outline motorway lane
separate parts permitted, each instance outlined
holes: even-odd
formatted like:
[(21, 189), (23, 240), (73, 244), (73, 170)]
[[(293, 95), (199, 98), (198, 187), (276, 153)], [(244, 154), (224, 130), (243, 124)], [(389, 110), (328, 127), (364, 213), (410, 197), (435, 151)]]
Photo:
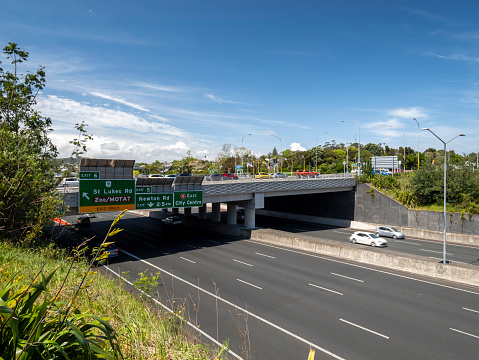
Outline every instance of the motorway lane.
[[(349, 237), (355, 230), (343, 228), (338, 228), (326, 225), (306, 223), (291, 220), (283, 221), (269, 217), (262, 216), (258, 216), (257, 226), (267, 227), (294, 233), (300, 233), (307, 236), (320, 237), (326, 239), (344, 242), (349, 242)], [(388, 242), (388, 249), (401, 252), (433, 258), (439, 261), (443, 259), (443, 243), (429, 240), (413, 238), (399, 239), (385, 238)], [(472, 246), (462, 245), (447, 243), (446, 258), (452, 261), (465, 263), (475, 265), (479, 265), (479, 248)]]
[[(130, 228), (135, 221), (121, 221), (120, 226), (129, 224), (118, 243), (128, 251), (147, 260), (151, 264), (190, 281), (190, 286), (176, 279), (173, 288), (168, 290), (177, 297), (191, 300), (187, 305), (193, 307), (194, 299), (199, 298), (201, 312), (199, 316), (202, 329), (208, 328), (216, 334), (216, 299), (210, 295), (198, 295), (198, 290), (191, 286), (199, 283), (202, 288), (244, 308), (245, 304), (252, 313), (342, 357), (350, 359), (411, 358), (432, 359), (461, 356), (461, 360), (477, 358), (479, 338), (478, 328), (479, 315), (477, 305), (478, 295), (394, 276), (362, 266), (352, 266), (338, 260), (324, 260), (319, 256), (310, 256), (249, 241), (236, 241), (220, 236), (196, 231), (183, 233), (185, 240), (177, 239), (178, 247), (171, 244), (142, 245), (136, 227)], [(308, 344), (266, 324), (250, 314), (247, 321), (250, 332), (250, 341), (256, 355), (252, 358), (267, 359), (273, 354), (288, 354), (288, 358), (296, 358), (307, 352)], [(233, 350), (241, 349), (241, 340), (234, 319), (235, 309), (219, 307), (221, 334), (228, 334)], [(151, 266), (130, 259), (114, 265), (135, 274)], [(155, 219), (139, 219), (142, 228), (151, 221), (151, 230), (145, 230), (150, 239), (162, 233), (162, 227)], [(166, 291), (170, 284), (167, 275), (162, 271)], [(455, 338), (454, 343), (443, 340)]]

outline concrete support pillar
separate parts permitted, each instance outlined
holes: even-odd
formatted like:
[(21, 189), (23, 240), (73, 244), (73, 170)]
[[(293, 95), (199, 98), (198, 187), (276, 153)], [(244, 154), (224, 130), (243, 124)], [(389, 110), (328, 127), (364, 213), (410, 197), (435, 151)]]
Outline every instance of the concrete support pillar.
[(244, 208), (245, 214), (244, 227), (248, 229), (252, 229), (255, 228), (255, 208), (250, 207), (246, 207)]
[(227, 224), (230, 225), (236, 225), (237, 223), (237, 205), (232, 203), (227, 203)]
[(220, 203), (212, 203), (212, 221), (215, 222), (221, 222), (221, 214)]
[(178, 215), (179, 213), (179, 209), (177, 208), (172, 208), (172, 214), (174, 215)]
[(207, 217), (207, 211), (206, 204), (205, 204), (201, 207), (199, 207), (199, 213), (198, 218), (202, 220), (206, 219)]
[(184, 208), (184, 215), (187, 216), (191, 216), (192, 210), (191, 208)]

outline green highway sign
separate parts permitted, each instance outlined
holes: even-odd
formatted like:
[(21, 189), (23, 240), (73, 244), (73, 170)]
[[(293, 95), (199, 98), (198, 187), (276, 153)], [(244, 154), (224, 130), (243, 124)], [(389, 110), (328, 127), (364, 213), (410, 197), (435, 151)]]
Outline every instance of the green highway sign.
[(203, 190), (191, 190), (187, 191), (174, 191), (174, 208), (193, 207), (199, 207), (203, 206)]
[(136, 188), (136, 194), (139, 194), (152, 193), (152, 187), (150, 186), (139, 186), (137, 187)]
[(79, 172), (79, 179), (100, 179), (100, 172), (98, 171), (83, 171)]
[(79, 194), (79, 212), (100, 212), (107, 211), (130, 210), (135, 210), (135, 179), (129, 179), (99, 180), (81, 179), (80, 177)]
[(173, 208), (173, 193), (156, 193), (140, 194), (136, 193), (136, 210), (152, 209), (156, 209)]

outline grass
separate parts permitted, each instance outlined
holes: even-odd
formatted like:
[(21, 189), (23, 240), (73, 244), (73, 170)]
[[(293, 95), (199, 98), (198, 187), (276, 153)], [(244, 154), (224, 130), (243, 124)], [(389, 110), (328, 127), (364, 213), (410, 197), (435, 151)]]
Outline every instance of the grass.
[[(89, 313), (97, 315), (108, 321), (116, 331), (116, 337), (124, 358), (129, 360), (144, 359), (215, 359), (221, 357), (221, 351), (198, 343), (183, 319), (157, 308), (150, 302), (144, 298), (134, 296), (129, 290), (124, 287), (123, 282), (105, 277), (95, 270), (88, 272), (85, 284), (80, 291), (76, 300), (76, 305), (82, 313)], [(72, 265), (72, 260), (65, 251), (56, 249), (52, 246), (32, 249), (24, 249), (3, 241), (0, 245), (0, 284), (5, 284), (8, 280), (22, 278), (27, 281), (32, 280), (44, 264), (43, 273), (49, 273), (56, 268), (58, 269), (48, 287), (47, 297), (54, 296), (61, 288), (60, 299), (68, 303), (72, 298), (82, 278), (88, 270), (88, 264), (84, 261), (74, 261), (71, 274), (67, 277), (68, 268)]]

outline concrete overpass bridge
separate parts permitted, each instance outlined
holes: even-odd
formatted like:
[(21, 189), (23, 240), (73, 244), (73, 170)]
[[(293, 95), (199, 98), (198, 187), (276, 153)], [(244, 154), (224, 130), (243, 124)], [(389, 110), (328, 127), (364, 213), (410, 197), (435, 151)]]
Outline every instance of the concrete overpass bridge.
[[(212, 221), (221, 222), (221, 215), (220, 204), (227, 204), (227, 224), (236, 224), (238, 206), (244, 208), (245, 215), (244, 228), (255, 228), (255, 214), (257, 209), (288, 207), (290, 203), (303, 202), (303, 206), (316, 206), (315, 200), (311, 200), (308, 204), (304, 203), (304, 198), (316, 198), (312, 195), (324, 193), (352, 193), (356, 186), (356, 181), (353, 175), (337, 174), (333, 175), (322, 175), (316, 178), (304, 179), (271, 179), (212, 182), (203, 181), (202, 186), (204, 194), (204, 204), (211, 203)], [(207, 209), (205, 204), (199, 211), (199, 218), (205, 220)], [(285, 206), (275, 206), (278, 202)], [(322, 206), (329, 206), (323, 202)], [(190, 211), (186, 209), (186, 216)]]
[[(211, 208), (211, 218), (213, 222), (221, 222), (221, 204), (226, 204), (227, 210), (227, 223), (233, 225), (237, 223), (237, 211), (238, 207), (244, 208), (244, 227), (250, 229), (255, 228), (255, 216), (257, 210), (271, 210), (287, 212), (293, 209), (301, 207), (307, 208), (312, 211), (321, 211), (317, 215), (324, 216), (325, 208), (344, 209), (340, 211), (347, 212), (354, 208), (354, 191), (356, 187), (356, 181), (353, 175), (345, 174), (333, 174), (331, 175), (321, 175), (315, 178), (262, 179), (243, 178), (239, 180), (207, 181), (201, 176), (187, 177), (179, 177), (175, 179), (137, 179), (137, 186), (147, 185), (152, 187), (152, 193), (169, 193), (174, 191), (195, 190), (203, 190), (203, 206), (198, 208), (199, 219), (206, 219)], [(60, 189), (64, 194), (64, 201), (70, 208), (73, 213), (78, 210), (78, 188)], [(191, 215), (191, 208), (184, 208), (185, 217)], [(179, 212), (178, 207), (170, 210), (175, 214)], [(169, 209), (163, 209), (158, 211), (168, 212)]]

